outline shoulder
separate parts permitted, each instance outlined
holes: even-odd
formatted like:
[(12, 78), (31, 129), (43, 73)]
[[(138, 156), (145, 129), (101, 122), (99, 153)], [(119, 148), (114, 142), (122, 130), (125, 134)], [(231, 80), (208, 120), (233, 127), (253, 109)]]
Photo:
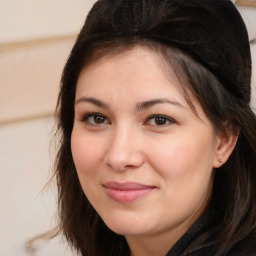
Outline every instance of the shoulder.
[(206, 256), (204, 255), (211, 256), (217, 256), (215, 255), (222, 256), (256, 256), (256, 234), (250, 234), (249, 236), (237, 243), (227, 252), (223, 253), (220, 253), (219, 250), (220, 246), (217, 244), (209, 245), (201, 248), (197, 248), (197, 249), (187, 254), (184, 254), (184, 256)]
[(230, 251), (227, 255), (228, 256), (256, 256), (256, 233), (252, 233), (249, 235), (244, 239), (236, 244)]
[(230, 242), (228, 246), (224, 246), (219, 243), (219, 235), (221, 231), (221, 216), (218, 212), (214, 211), (209, 211), (196, 222), (184, 235), (171, 249), (166, 256), (232, 256), (256, 256), (256, 232), (252, 231), (249, 235), (245, 230), (244, 239), (237, 241)]

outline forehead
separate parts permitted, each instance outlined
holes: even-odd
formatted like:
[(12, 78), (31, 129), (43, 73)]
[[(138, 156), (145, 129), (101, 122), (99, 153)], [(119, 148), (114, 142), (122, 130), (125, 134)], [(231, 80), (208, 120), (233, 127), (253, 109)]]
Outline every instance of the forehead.
[(171, 61), (168, 64), (163, 57), (161, 52), (151, 48), (138, 45), (134, 46), (125, 48), (117, 49), (111, 49), (106, 52), (106, 51), (99, 49), (94, 52), (91, 56), (90, 60), (84, 66), (81, 71), (77, 80), (81, 79), (82, 73), (90, 74), (91, 75), (95, 74), (96, 78), (101, 78), (98, 76), (106, 76), (111, 73), (115, 72), (108, 72), (114, 68), (118, 69), (118, 74), (131, 79), (134, 77), (129, 75), (136, 75), (136, 79), (143, 78), (150, 81), (154, 77), (158, 76), (169, 80), (170, 84), (178, 88), (182, 86), (177, 76)]
[[(163, 93), (161, 83), (168, 84), (168, 91), (172, 86), (172, 92), (176, 89), (175, 94), (197, 115), (198, 113), (196, 105), (200, 105), (189, 89), (186, 80), (184, 83), (184, 76), (179, 70), (179, 74), (182, 78), (178, 77), (177, 73), (175, 70), (172, 60), (167, 62), (162, 53), (148, 47), (136, 46), (123, 49), (110, 51), (106, 54), (102, 54), (103, 50), (99, 55), (97, 52), (93, 54), (91, 60), (82, 69), (78, 78), (76, 94), (80, 94), (81, 88), (85, 89), (85, 84), (88, 90), (98, 90), (98, 94), (102, 90), (103, 93), (110, 90), (107, 81), (112, 84), (117, 82), (117, 80), (121, 78), (127, 82), (127, 88), (134, 89), (138, 92), (142, 90), (146, 98), (149, 87), (157, 95)], [(136, 83), (136, 86), (130, 86), (135, 83)]]
[(100, 48), (95, 50), (94, 51), (91, 55), (91, 56), (88, 62), (84, 65), (83, 69), (89, 70), (93, 70), (103, 64), (105, 64), (112, 63), (116, 61), (130, 63), (135, 61), (135, 59), (139, 59), (144, 61), (144, 64), (148, 62), (155, 64), (155, 68), (160, 67), (161, 63), (160, 59), (160, 55), (155, 51), (146, 47), (138, 45), (133, 45), (135, 46), (130, 46), (118, 49), (117, 50), (115, 46), (112, 48), (110, 47), (106, 50)]
[[(147, 88), (146, 84), (151, 85), (155, 82), (155, 86), (150, 87), (156, 91), (161, 91), (161, 84), (167, 82), (167, 75), (165, 71), (164, 64), (160, 57), (154, 51), (141, 47), (133, 47), (133, 48), (119, 52), (110, 53), (85, 65), (78, 78), (78, 88), (81, 83), (85, 84), (86, 82), (88, 87), (94, 87), (90, 85), (95, 82), (95, 87), (104, 89), (104, 85), (109, 86), (109, 83), (114, 84), (120, 82), (127, 82), (127, 88), (132, 88), (132, 85), (136, 84), (138, 90), (142, 86), (146, 93)], [(179, 82), (176, 78), (172, 69), (172, 67), (169, 67), (168, 82), (169, 80), (169, 87), (173, 86), (177, 87)]]

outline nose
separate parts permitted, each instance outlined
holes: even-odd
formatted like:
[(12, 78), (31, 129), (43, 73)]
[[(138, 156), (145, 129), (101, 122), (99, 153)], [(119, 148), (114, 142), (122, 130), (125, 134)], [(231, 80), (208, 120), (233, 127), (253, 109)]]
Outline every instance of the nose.
[(109, 142), (104, 161), (110, 168), (116, 171), (120, 171), (121, 172), (130, 169), (134, 169), (138, 168), (143, 165), (145, 160), (144, 155), (141, 150), (140, 140), (139, 135), (135, 134), (134, 130), (130, 129), (127, 127), (120, 128), (113, 132), (109, 139)]

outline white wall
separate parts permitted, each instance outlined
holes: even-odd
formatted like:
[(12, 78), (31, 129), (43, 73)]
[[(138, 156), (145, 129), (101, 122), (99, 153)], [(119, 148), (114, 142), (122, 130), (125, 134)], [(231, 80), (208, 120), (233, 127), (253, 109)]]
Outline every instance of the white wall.
[(67, 35), (73, 35), (77, 33), (84, 21), (88, 10), (96, 0), (0, 0), (0, 42), (5, 43), (29, 40), (34, 39)]
[(88, 11), (96, 0), (0, 0), (0, 105), (0, 123), (14, 122), (18, 120), (30, 119), (36, 117), (52, 115), (55, 107), (61, 72), (73, 44), (76, 36), (85, 20)]
[(34, 253), (28, 253), (25, 249), (25, 243), (30, 239), (52, 228), (56, 225), (54, 214), (56, 206), (55, 184), (42, 190), (52, 174), (52, 168), (55, 151), (49, 144), (53, 135), (53, 122), (52, 117), (56, 102), (61, 72), (75, 39), (84, 21), (86, 15), (94, 1), (90, 0), (0, 0), (0, 256), (7, 256), (59, 256), (76, 255), (67, 250), (65, 243), (58, 237), (50, 242), (43, 240), (37, 241), (34, 245), (38, 250)]

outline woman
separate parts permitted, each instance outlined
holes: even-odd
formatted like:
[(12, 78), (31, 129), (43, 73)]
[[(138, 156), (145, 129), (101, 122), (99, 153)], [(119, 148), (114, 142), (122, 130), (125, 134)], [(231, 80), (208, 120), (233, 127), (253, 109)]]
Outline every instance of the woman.
[(92, 8), (73, 48), (64, 70), (58, 104), (58, 120), (61, 142), (56, 164), (56, 170), (59, 192), (60, 229), (74, 248), (83, 255), (130, 255), (134, 256), (223, 255), (256, 255), (255, 239), (256, 225), (256, 118), (249, 105), (250, 95), (251, 58), (246, 28), (237, 10), (229, 0), (128, 0), (100, 0)]

